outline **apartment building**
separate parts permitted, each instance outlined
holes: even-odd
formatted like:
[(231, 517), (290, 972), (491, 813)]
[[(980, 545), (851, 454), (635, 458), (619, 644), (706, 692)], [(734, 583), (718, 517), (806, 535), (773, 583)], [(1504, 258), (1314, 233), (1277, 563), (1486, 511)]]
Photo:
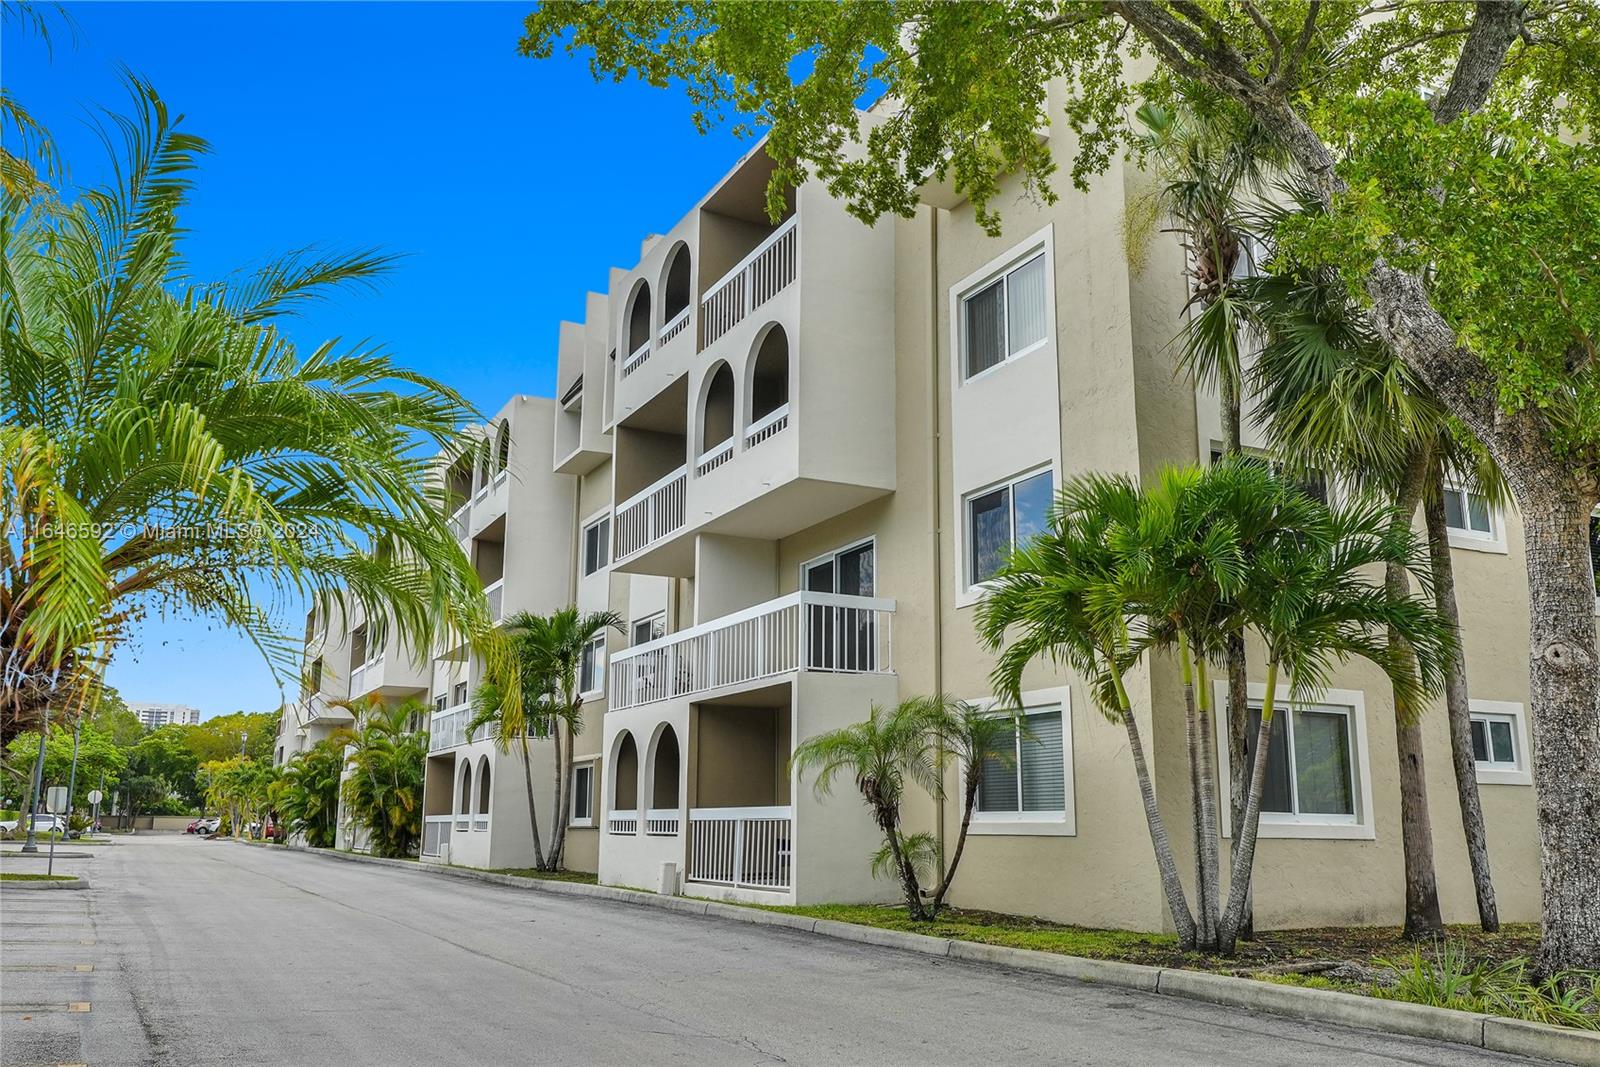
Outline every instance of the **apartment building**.
[[(497, 610), (613, 609), (626, 621), (584, 660), (585, 725), (577, 740), (568, 865), (614, 883), (715, 898), (778, 903), (893, 900), (898, 889), (867, 869), (880, 839), (849, 782), (822, 796), (788, 766), (798, 742), (910, 695), (939, 692), (986, 702), (991, 659), (974, 640), (973, 611), (1005, 550), (1040, 527), (1054, 488), (1083, 471), (1151, 475), (1166, 464), (1208, 461), (1222, 441), (1216, 399), (1175, 375), (1170, 344), (1186, 303), (1180, 247), (1164, 234), (1131, 263), (1122, 230), (1126, 206), (1148, 179), (1119, 160), (1085, 193), (1061, 178), (1048, 205), (1013, 182), (1003, 190), (1004, 235), (989, 236), (952, 191), (929, 186), (916, 217), (862, 224), (813, 181), (788, 191), (785, 216), (774, 224), (764, 206), (772, 165), (759, 146), (586, 303), (584, 322), (560, 324), (554, 402), (517, 398), (487, 426), (501, 470), (456, 469), (457, 525)], [(1108, 723), (1072, 672), (1036, 663), (1024, 683), (1028, 736), (1016, 739), (1013, 765), (990, 767), (953, 895), (954, 904), (1094, 925), (1161, 930), (1167, 923), (1124, 732)], [(1261, 926), (1398, 922), (1403, 894), (1395, 724), (1390, 690), (1376, 668), (1351, 663), (1328, 690), (1293, 710), (1271, 752), (1254, 896)], [(1539, 870), (1527, 708), (1527, 599), (1518, 519), (1455, 487), (1447, 503), (1474, 707), (1473, 735), (1502, 919), (1536, 918)], [(405, 675), (433, 700), (423, 859), (497, 867), (528, 862), (527, 802), (520, 763), (462, 732), (477, 671), (467, 650), (436, 650), (427, 677)], [(1177, 665), (1157, 658), (1128, 679), (1169, 826), (1186, 826), (1189, 792)], [(1476, 917), (1441, 707), (1423, 721), (1440, 891), (1447, 922)], [(908, 828), (952, 840), (961, 812), (950, 802), (912, 801)], [(534, 746), (535, 792), (545, 824), (553, 791), (545, 744)]]
[(200, 710), (186, 705), (167, 703), (127, 702), (128, 709), (136, 715), (144, 727), (152, 730), (169, 724), (186, 725), (199, 725), (201, 718)]

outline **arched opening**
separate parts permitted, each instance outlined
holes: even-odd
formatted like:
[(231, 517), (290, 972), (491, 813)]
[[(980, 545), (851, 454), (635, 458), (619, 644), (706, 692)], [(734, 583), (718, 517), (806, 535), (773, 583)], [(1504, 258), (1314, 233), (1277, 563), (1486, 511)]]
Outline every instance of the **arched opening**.
[(666, 328), (673, 325), (681, 314), (688, 310), (691, 296), (691, 259), (688, 246), (680, 243), (671, 254), (663, 291), (663, 338), (666, 339)]
[(496, 433), (495, 456), (494, 469), (496, 474), (505, 471), (508, 467), (510, 446), (511, 444), (509, 426), (506, 422), (501, 422)]
[(650, 808), (655, 809), (677, 809), (679, 805), (680, 750), (675, 731), (671, 724), (664, 724), (656, 740), (652, 770), (651, 799)]
[(629, 311), (627, 331), (627, 351), (629, 355), (635, 354), (650, 342), (651, 305), (650, 291), (647, 283), (641, 282), (636, 291)]
[(753, 427), (787, 407), (790, 397), (790, 358), (786, 334), (782, 327), (776, 324), (766, 331), (754, 356), (750, 390), (750, 423)]
[(479, 798), (476, 812), (478, 816), (486, 817), (490, 814), (491, 780), (490, 770), (487, 756), (482, 756), (480, 760), (478, 770), (478, 794)]
[(731, 367), (724, 361), (718, 364), (711, 374), (702, 405), (701, 433), (702, 439), (701, 455), (706, 455), (731, 439), (734, 427), (735, 401), (734, 377)]
[(462, 772), (459, 793), (459, 804), (457, 810), (457, 815), (472, 815), (472, 772), (470, 763), (464, 763)]
[(639, 760), (635, 742), (631, 734), (625, 731), (619, 739), (616, 757), (613, 764), (612, 783), (612, 811), (636, 811), (638, 807), (638, 782)]

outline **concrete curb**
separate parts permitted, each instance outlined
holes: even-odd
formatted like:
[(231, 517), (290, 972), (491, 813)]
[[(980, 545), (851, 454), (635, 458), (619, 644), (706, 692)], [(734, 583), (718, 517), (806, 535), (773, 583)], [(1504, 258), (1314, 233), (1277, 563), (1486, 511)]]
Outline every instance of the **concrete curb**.
[(668, 896), (618, 887), (520, 877), (451, 866), (381, 858), (298, 845), (272, 846), (257, 842), (237, 842), (262, 847), (276, 847), (338, 860), (394, 867), (427, 874), (567, 896), (600, 899), (753, 924), (797, 930), (836, 939), (995, 966), (1290, 1017), (1457, 1044), (1586, 1067), (1600, 1067), (1600, 1033), (1339, 992), (1278, 984), (1249, 978), (1094, 959), (884, 929), (685, 897)]
[(90, 887), (88, 880), (80, 877), (65, 881), (33, 881), (29, 880), (19, 881), (0, 881), (0, 891), (9, 892), (15, 890), (36, 891), (59, 890), (82, 890)]

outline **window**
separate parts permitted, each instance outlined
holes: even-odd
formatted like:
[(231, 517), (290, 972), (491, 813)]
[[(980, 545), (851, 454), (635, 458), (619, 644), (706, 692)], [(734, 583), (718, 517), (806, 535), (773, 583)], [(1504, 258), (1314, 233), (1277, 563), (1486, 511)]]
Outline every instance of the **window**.
[[(1310, 468), (1299, 474), (1291, 473), (1283, 464), (1270, 460), (1265, 456), (1253, 450), (1245, 450), (1241, 458), (1264, 462), (1276, 477), (1292, 485), (1311, 498), (1326, 505), (1330, 500), (1326, 475), (1320, 470)], [(1213, 443), (1210, 452), (1210, 463), (1215, 466), (1222, 461), (1224, 454), (1222, 447)]]
[[(1262, 811), (1264, 818), (1354, 823), (1357, 819), (1356, 781), (1354, 771), (1354, 742), (1350, 708), (1319, 705), (1276, 709), (1269, 738)], [(1251, 724), (1246, 738), (1253, 743), (1257, 736), (1261, 721), (1260, 704), (1251, 708)]]
[[(845, 603), (813, 603), (805, 605), (807, 670), (827, 670), (870, 671), (878, 668), (879, 632), (877, 614), (871, 606), (856, 606)], [(802, 566), (802, 583), (804, 591), (872, 598), (875, 584), (875, 542), (870, 539), (808, 562)]]
[(442, 694), (434, 698), (432, 706), (434, 713), (441, 713), (448, 709), (448, 700), (447, 696)]
[(988, 283), (964, 296), (961, 301), (962, 332), (965, 361), (964, 377), (969, 379), (1033, 348), (1045, 340), (1049, 329), (1049, 304), (1044, 251), (1040, 250)]
[(1462, 548), (1504, 552), (1506, 548), (1504, 533), (1498, 515), (1485, 496), (1460, 486), (1447, 486), (1443, 493), (1443, 502), (1450, 543), (1455, 547)]
[(609, 563), (610, 531), (610, 517), (605, 516), (585, 527), (583, 532), (582, 545), (581, 574), (586, 577), (593, 574), (606, 567)]
[(1047, 470), (1025, 476), (998, 487), (972, 495), (967, 499), (968, 569), (968, 585), (976, 585), (990, 578), (999, 570), (1013, 548), (1044, 531), (1053, 494), (1053, 474)]
[(593, 809), (594, 783), (594, 763), (574, 764), (569, 825), (573, 827), (590, 827), (594, 826)]
[(803, 567), (803, 584), (806, 591), (833, 593), (869, 597), (874, 596), (875, 578), (875, 543), (869, 540), (808, 562)]
[(606, 638), (602, 635), (590, 641), (583, 650), (580, 663), (580, 689), (583, 694), (589, 695), (601, 693), (604, 688), (604, 670), (606, 659)]
[(1520, 703), (1474, 699), (1470, 703), (1470, 738), (1479, 784), (1500, 784), (1531, 785), (1531, 769), (1526, 757), (1527, 743), (1524, 720), (1524, 706)]
[(631, 627), (631, 645), (639, 645), (665, 637), (665, 613), (657, 613), (648, 617), (634, 621)]
[(971, 831), (981, 834), (1073, 834), (1070, 717), (1065, 689), (1055, 689), (1025, 695), (1020, 728), (1011, 727), (983, 762)]
[(460, 706), (466, 704), (468, 696), (468, 686), (466, 682), (461, 682), (454, 685), (452, 691), (452, 706)]

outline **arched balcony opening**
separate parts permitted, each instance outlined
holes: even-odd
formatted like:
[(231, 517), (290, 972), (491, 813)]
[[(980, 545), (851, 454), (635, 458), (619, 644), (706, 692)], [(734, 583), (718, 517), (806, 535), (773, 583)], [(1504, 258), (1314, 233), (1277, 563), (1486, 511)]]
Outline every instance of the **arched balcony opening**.
[(458, 792), (458, 804), (456, 812), (456, 830), (461, 831), (468, 831), (471, 825), (473, 793), (472, 788), (472, 770), (470, 762), (464, 762)]
[(781, 326), (774, 324), (763, 334), (751, 363), (750, 398), (750, 413), (746, 431), (746, 447), (758, 444), (783, 430), (788, 423), (790, 395), (790, 352), (786, 334)]
[(649, 345), (651, 322), (651, 295), (648, 283), (640, 282), (630, 306), (627, 322), (626, 347), (630, 361)]
[(696, 474), (705, 475), (732, 456), (736, 405), (734, 376), (731, 367), (724, 361), (718, 364), (708, 377), (701, 404), (700, 432), (701, 442), (700, 456), (696, 469)]
[(617, 740), (615, 753), (612, 763), (611, 788), (611, 808), (608, 824), (609, 832), (616, 834), (636, 834), (638, 829), (639, 807), (638, 789), (639, 785), (639, 758), (635, 741), (631, 733), (624, 730)]
[(494, 455), (494, 472), (497, 477), (508, 469), (511, 440), (509, 427), (508, 423), (502, 421), (499, 425), (496, 433)]
[(491, 793), (491, 774), (487, 755), (480, 757), (478, 768), (478, 802), (474, 817), (474, 829), (486, 830), (489, 824)]
[(657, 731), (652, 744), (649, 792), (650, 805), (646, 815), (646, 833), (658, 835), (675, 834), (679, 829), (680, 783), (680, 748), (674, 727), (669, 723), (663, 723)]
[(691, 255), (687, 244), (679, 243), (671, 253), (662, 289), (663, 311), (659, 341), (662, 345), (672, 340), (686, 329), (689, 321), (692, 294)]

